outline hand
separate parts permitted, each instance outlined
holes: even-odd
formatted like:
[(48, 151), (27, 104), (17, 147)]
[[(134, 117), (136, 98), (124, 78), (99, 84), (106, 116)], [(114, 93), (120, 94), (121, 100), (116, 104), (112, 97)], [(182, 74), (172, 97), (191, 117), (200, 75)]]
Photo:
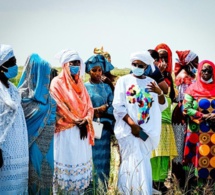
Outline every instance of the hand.
[(138, 125), (136, 124), (132, 124), (134, 125), (131, 125), (132, 134), (136, 137), (139, 137), (139, 133), (141, 129), (142, 128)]
[(161, 73), (165, 71), (167, 67), (167, 63), (163, 60), (158, 64), (158, 68), (159, 68)]
[(156, 94), (161, 95), (163, 91), (162, 91), (158, 85), (157, 86), (156, 82), (150, 82), (149, 86), (148, 84), (147, 87), (150, 92), (158, 93)]
[(83, 125), (78, 125), (80, 132), (80, 139), (84, 139), (87, 138), (88, 133), (87, 130), (86, 124), (81, 124)]
[(215, 123), (215, 113), (208, 113), (210, 114), (205, 114), (204, 116), (206, 121), (211, 121), (209, 122)]
[(86, 123), (87, 125), (87, 119), (85, 118), (83, 119), (79, 119), (75, 121), (75, 124), (79, 126), (80, 125), (82, 125)]

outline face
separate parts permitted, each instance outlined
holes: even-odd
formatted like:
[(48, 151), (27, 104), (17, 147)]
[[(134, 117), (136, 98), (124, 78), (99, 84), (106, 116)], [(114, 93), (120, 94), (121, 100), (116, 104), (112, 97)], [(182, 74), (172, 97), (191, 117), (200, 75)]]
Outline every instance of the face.
[(143, 62), (139, 60), (134, 60), (131, 65), (135, 67), (141, 68), (142, 69), (146, 69), (148, 65)]
[(4, 72), (8, 72), (8, 68), (13, 67), (15, 64), (16, 66), (16, 59), (17, 58), (13, 57), (11, 58), (1, 66), (1, 68)]
[(160, 51), (159, 52), (159, 60), (163, 62), (164, 60), (167, 64), (168, 62), (168, 53), (166, 51), (162, 50)]
[(100, 66), (96, 66), (92, 68), (89, 73), (91, 78), (91, 80), (96, 81), (100, 81), (101, 80), (102, 72), (102, 68)]
[(213, 75), (213, 71), (212, 67), (208, 64), (204, 64), (201, 71), (201, 75), (202, 79), (205, 79), (203, 80), (208, 81)]

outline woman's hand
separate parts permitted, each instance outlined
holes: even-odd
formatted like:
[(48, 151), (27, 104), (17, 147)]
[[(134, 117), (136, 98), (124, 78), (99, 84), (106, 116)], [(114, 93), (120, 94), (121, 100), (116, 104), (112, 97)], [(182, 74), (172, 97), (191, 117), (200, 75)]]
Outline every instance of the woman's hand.
[(105, 111), (106, 111), (108, 106), (106, 105), (108, 104), (105, 104), (99, 107), (94, 108), (94, 115), (96, 118), (100, 118)]
[(141, 127), (140, 126), (136, 124), (132, 124), (131, 127), (132, 133), (135, 137), (139, 137), (139, 133), (141, 129)]
[(163, 60), (158, 64), (158, 68), (159, 68), (161, 73), (162, 73), (166, 70), (167, 66), (167, 63)]
[(156, 93), (159, 95), (162, 95), (163, 93), (163, 92), (157, 84), (156, 82), (149, 82), (151, 83), (147, 85), (148, 91)]
[(211, 113), (207, 114), (204, 114), (203, 117), (206, 121), (211, 121), (209, 122), (215, 123), (215, 113)]

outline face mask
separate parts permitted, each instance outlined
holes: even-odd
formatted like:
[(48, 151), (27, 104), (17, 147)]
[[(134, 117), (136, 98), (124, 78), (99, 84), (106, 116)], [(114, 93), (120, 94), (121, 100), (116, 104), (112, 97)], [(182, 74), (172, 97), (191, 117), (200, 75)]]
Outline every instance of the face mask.
[(8, 79), (16, 77), (18, 73), (18, 67), (19, 66), (15, 65), (14, 66), (7, 68), (8, 72), (4, 72), (5, 75)]
[(201, 81), (207, 84), (212, 83), (213, 82), (213, 78), (212, 77), (207, 81), (206, 81), (202, 78), (201, 77)]
[(78, 74), (79, 70), (80, 70), (80, 66), (70, 66), (70, 71), (71, 75), (75, 75)]
[(197, 70), (198, 69), (194, 68), (192, 69), (192, 73), (196, 74)]
[(149, 76), (151, 73), (151, 66), (149, 64), (145, 70), (144, 69), (144, 74), (145, 76)]
[(131, 70), (132, 68), (132, 73), (136, 76), (140, 76), (144, 74), (144, 69), (142, 68), (140, 68), (132, 66)]

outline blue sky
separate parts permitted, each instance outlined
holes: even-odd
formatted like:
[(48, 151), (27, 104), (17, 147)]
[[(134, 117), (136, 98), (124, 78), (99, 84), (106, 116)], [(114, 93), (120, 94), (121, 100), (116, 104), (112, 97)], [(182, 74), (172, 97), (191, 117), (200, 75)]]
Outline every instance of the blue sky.
[(55, 58), (55, 54), (64, 49), (68, 48), (77, 50), (85, 62), (93, 53), (94, 47), (99, 47), (103, 46), (105, 51), (111, 52), (113, 66), (119, 68), (130, 68), (129, 56), (133, 52), (153, 48), (160, 43), (167, 43), (172, 50), (174, 63), (176, 57), (175, 50), (185, 50), (190, 49), (199, 55), (200, 60), (207, 59), (215, 62), (215, 0), (148, 0), (81, 0), (77, 1), (71, 0), (39, 0), (35, 1), (29, 0), (14, 0), (6, 1), (0, 0), (0, 43), (8, 44), (12, 45), (17, 59), (18, 65), (24, 65), (27, 58), (31, 53), (38, 53), (41, 57), (50, 62), (52, 66), (59, 66), (59, 62)]

